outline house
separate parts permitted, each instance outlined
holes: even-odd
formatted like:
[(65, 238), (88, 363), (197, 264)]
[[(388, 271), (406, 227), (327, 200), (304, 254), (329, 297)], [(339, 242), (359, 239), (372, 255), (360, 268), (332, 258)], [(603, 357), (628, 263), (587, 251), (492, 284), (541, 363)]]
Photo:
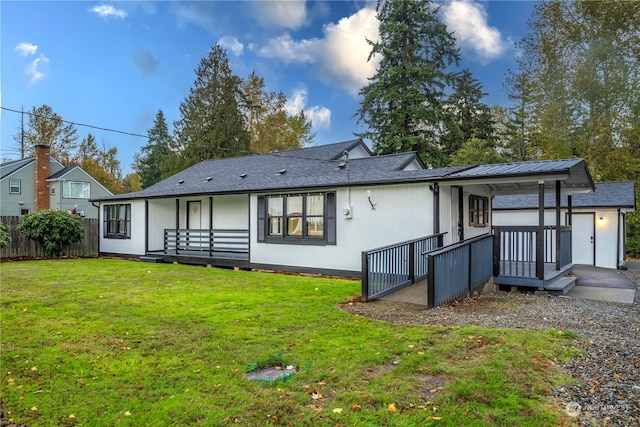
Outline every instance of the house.
[(0, 164), (0, 216), (15, 216), (46, 209), (66, 210), (71, 211), (75, 208), (78, 213), (89, 218), (98, 218), (98, 208), (91, 203), (89, 199), (111, 196), (111, 192), (78, 166), (72, 166), (66, 167), (50, 155), (48, 146), (41, 144), (35, 147), (35, 156), (28, 158)]
[[(134, 257), (146, 260), (362, 277), (368, 299), (415, 281), (426, 275), (427, 252), (444, 247), (455, 249), (482, 240), (482, 275), (501, 275), (493, 263), (490, 197), (496, 193), (553, 191), (567, 193), (591, 191), (594, 185), (582, 159), (514, 164), (427, 169), (415, 152), (375, 156), (360, 139), (339, 143), (272, 153), (203, 161), (142, 191), (92, 199), (100, 205), (100, 253), (113, 256)], [(370, 290), (391, 279), (400, 281), (386, 284), (374, 295)], [(535, 286), (545, 286), (540, 269)]]
[[(635, 193), (633, 181), (609, 182), (596, 183), (594, 192), (572, 195), (571, 212), (568, 207), (569, 196), (562, 196), (561, 201), (561, 225), (572, 225), (572, 237), (571, 242), (573, 263), (609, 268), (622, 268), (626, 259), (626, 213), (635, 211)], [(538, 220), (538, 200), (533, 195), (498, 195), (492, 201), (494, 227), (517, 225), (536, 225)], [(554, 213), (555, 199), (548, 194), (544, 200), (545, 210), (545, 225), (551, 225), (555, 223)]]

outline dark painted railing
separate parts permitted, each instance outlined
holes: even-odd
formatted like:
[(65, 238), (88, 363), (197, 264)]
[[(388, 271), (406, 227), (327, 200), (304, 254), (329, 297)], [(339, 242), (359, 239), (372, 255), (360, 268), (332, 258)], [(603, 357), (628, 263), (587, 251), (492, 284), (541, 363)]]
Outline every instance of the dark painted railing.
[(427, 253), (442, 247), (445, 232), (421, 238), (362, 252), (362, 298), (364, 302), (375, 299), (409, 285), (427, 277), (428, 265), (426, 259)]
[(428, 306), (433, 307), (443, 305), (456, 299), (492, 278), (493, 260), (492, 250), (493, 246), (493, 236), (489, 234), (460, 242), (431, 252), (427, 254), (428, 268), (427, 293)]
[(249, 253), (249, 234), (248, 230), (231, 230), (215, 229), (211, 230), (203, 229), (164, 229), (164, 254), (171, 254), (208, 253), (209, 256), (213, 256), (215, 252), (220, 252)]
[(494, 242), (494, 276), (536, 277), (540, 279), (544, 279), (544, 264), (556, 263), (558, 269), (571, 263), (571, 226), (562, 226), (560, 230), (560, 251), (558, 255), (557, 236), (557, 229), (553, 226), (545, 226), (543, 234), (539, 237), (539, 228), (535, 226), (502, 226), (493, 228), (495, 237)]

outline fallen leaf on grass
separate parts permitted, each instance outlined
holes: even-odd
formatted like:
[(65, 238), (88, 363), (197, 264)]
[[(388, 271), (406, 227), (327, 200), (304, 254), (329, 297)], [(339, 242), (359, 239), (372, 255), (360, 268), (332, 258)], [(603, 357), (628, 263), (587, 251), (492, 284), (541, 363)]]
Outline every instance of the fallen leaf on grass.
[(342, 408), (334, 408), (332, 412), (338, 414), (342, 413)]
[(32, 412), (33, 411), (37, 411), (38, 409), (38, 408), (34, 406), (30, 408)]
[(443, 417), (438, 417), (430, 416), (426, 418), (428, 419), (426, 420), (441, 420), (442, 418)]
[(394, 403), (392, 403), (388, 405), (388, 410), (391, 412), (396, 412), (397, 410)]
[(355, 411), (361, 409), (361, 405), (358, 403), (354, 403), (351, 407), (351, 409)]

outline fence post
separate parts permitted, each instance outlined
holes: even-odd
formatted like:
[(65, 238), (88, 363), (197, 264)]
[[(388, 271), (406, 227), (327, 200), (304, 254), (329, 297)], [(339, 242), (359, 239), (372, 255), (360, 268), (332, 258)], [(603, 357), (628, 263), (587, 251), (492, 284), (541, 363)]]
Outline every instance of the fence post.
[(412, 284), (415, 283), (415, 246), (416, 242), (411, 242), (409, 245), (409, 272), (409, 276), (408, 278)]
[(427, 254), (428, 269), (427, 290), (427, 307), (432, 309), (435, 305), (435, 271), (434, 267), (435, 263), (434, 260), (434, 256)]
[(362, 285), (362, 302), (368, 302), (369, 286), (369, 280), (368, 282), (369, 274), (369, 263), (368, 254), (365, 250), (362, 253), (362, 275), (361, 279)]

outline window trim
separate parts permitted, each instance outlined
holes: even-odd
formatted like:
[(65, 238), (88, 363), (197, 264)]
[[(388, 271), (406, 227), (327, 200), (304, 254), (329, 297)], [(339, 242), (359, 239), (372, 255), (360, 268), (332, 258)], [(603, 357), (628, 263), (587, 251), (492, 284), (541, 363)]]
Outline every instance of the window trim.
[[(131, 204), (108, 204), (104, 205), (103, 214), (103, 237), (106, 239), (131, 239)], [(110, 228), (110, 223), (113, 223), (116, 230), (121, 230), (123, 224), (125, 232), (114, 231), (116, 232), (109, 232)], [(125, 217), (120, 219), (119, 215), (121, 206), (125, 208)], [(116, 218), (110, 218), (110, 208), (115, 208)]]
[[(62, 198), (69, 199), (90, 199), (91, 195), (91, 186), (90, 182), (82, 181), (63, 181)], [(83, 184), (83, 195), (79, 197), (74, 197), (69, 195), (70, 189), (71, 184)]]
[[(335, 245), (335, 221), (336, 217), (335, 212), (335, 192), (326, 192), (317, 191), (309, 192), (274, 194), (258, 196), (258, 241), (268, 243), (306, 245)], [(323, 211), (322, 216), (308, 214), (308, 196), (322, 196), (322, 203)], [(288, 215), (288, 198), (302, 197), (302, 214)], [(322, 236), (313, 236), (308, 233), (309, 219), (322, 218)], [(282, 199), (282, 215), (269, 216), (269, 199)], [(302, 231), (300, 235), (289, 234), (289, 218), (300, 218)], [(281, 228), (281, 235), (269, 235), (271, 220), (280, 218)]]
[[(9, 182), (9, 193), (12, 194), (21, 194), (21, 179), (10, 179)], [(17, 185), (18, 191), (12, 191), (13, 185), (11, 185), (15, 182), (17, 182)]]
[[(489, 224), (489, 198), (485, 196), (473, 195), (469, 195), (469, 226), (474, 227), (487, 227)], [(482, 222), (480, 222), (480, 214), (482, 217)]]

